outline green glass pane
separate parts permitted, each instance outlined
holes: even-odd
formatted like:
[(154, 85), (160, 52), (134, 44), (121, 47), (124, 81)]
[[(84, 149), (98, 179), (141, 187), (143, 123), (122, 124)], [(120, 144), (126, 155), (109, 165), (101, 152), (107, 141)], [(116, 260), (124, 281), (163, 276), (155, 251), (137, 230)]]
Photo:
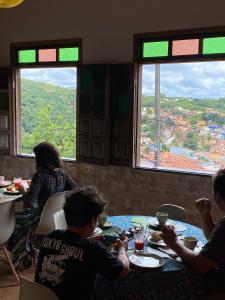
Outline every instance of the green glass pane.
[(63, 62), (70, 61), (78, 61), (79, 59), (78, 48), (76, 47), (72, 48), (59, 48), (59, 61), (65, 61)]
[(214, 38), (204, 38), (203, 41), (203, 54), (214, 54), (225, 53), (225, 37), (216, 37)]
[(18, 53), (18, 62), (21, 63), (32, 63), (36, 62), (36, 50), (19, 50)]
[(168, 56), (168, 52), (169, 42), (167, 41), (162, 41), (158, 42), (147, 42), (143, 43), (143, 57), (150, 57), (148, 58), (155, 57), (163, 57)]

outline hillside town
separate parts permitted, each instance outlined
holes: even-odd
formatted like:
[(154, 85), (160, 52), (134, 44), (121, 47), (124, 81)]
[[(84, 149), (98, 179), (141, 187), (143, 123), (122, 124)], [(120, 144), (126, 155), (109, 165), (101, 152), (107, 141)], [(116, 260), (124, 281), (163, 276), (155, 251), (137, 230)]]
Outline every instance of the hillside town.
[[(184, 170), (190, 170), (209, 173), (213, 172), (225, 164), (225, 113), (220, 110), (216, 111), (212, 108), (207, 108), (203, 110), (196, 109), (192, 110), (180, 106), (176, 106), (175, 102), (179, 103), (179, 99), (175, 99), (173, 108), (169, 110), (162, 108), (160, 111), (160, 116), (157, 124), (154, 107), (142, 107), (141, 118), (141, 158), (140, 165), (144, 167), (155, 167)], [(157, 125), (160, 138), (160, 143), (156, 140)], [(168, 102), (168, 99), (161, 99), (161, 104)], [(219, 121), (214, 120), (214, 115)]]

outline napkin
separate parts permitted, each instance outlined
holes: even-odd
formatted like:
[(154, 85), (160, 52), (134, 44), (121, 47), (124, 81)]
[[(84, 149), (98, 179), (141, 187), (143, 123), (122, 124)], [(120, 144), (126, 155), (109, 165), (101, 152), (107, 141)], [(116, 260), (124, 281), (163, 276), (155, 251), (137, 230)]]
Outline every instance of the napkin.
[(175, 259), (176, 258), (178, 257), (178, 254), (171, 249), (169, 248), (162, 248), (158, 247), (158, 249), (166, 254), (171, 257)]
[(147, 253), (155, 254), (161, 257), (165, 258), (169, 258), (171, 257), (167, 254), (163, 252), (153, 248), (149, 247), (147, 247)]

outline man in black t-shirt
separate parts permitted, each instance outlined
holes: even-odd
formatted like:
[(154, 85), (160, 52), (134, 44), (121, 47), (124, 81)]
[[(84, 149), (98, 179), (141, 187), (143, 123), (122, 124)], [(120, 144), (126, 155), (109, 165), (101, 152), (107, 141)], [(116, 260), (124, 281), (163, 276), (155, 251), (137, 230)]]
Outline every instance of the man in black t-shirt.
[[(225, 216), (216, 224), (214, 222), (211, 215), (211, 203), (209, 199), (201, 198), (195, 201), (195, 205), (200, 214), (203, 230), (208, 241), (199, 254), (184, 247), (177, 238), (173, 228), (170, 226), (165, 226), (162, 230), (163, 234), (162, 236), (166, 244), (180, 256), (184, 262), (188, 265), (195, 271), (202, 274), (202, 289), (206, 291), (219, 292), (225, 292)], [(219, 170), (213, 178), (212, 184), (214, 201), (220, 210), (225, 213), (225, 168)]]
[(38, 262), (35, 274), (35, 281), (43, 284), (54, 290), (61, 300), (76, 299), (94, 299), (94, 289), (95, 277), (98, 272), (104, 275), (107, 279), (112, 280), (128, 274), (129, 270), (129, 263), (126, 252), (127, 250), (127, 238), (122, 241), (119, 238), (117, 242), (118, 250), (117, 257), (107, 250), (107, 249), (100, 241), (88, 239), (93, 233), (97, 222), (97, 218), (104, 210), (105, 203), (101, 197), (93, 187), (79, 188), (68, 195), (64, 207), (64, 211), (67, 224), (67, 230), (57, 230), (47, 235), (44, 239), (39, 253)]

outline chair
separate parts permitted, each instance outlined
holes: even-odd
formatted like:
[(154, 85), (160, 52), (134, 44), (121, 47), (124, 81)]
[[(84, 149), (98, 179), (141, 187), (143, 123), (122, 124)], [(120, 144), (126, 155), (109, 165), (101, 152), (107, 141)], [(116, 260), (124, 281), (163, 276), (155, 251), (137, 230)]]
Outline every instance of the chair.
[(20, 291), (19, 300), (44, 300), (59, 300), (59, 298), (55, 293), (54, 291), (53, 291), (49, 288), (43, 285), (32, 281), (27, 279), (27, 278), (20, 276)]
[(44, 207), (38, 224), (37, 227), (33, 233), (31, 238), (33, 246), (33, 259), (34, 265), (36, 265), (39, 252), (38, 245), (37, 247), (36, 243), (39, 245), (44, 235), (45, 235), (55, 230), (54, 222), (53, 221), (53, 217), (54, 213), (55, 213), (62, 210), (64, 202), (65, 202), (65, 196), (66, 192), (59, 192), (61, 193), (52, 194), (54, 195), (50, 196), (46, 203)]
[(169, 216), (170, 219), (173, 219), (178, 221), (187, 222), (187, 213), (185, 209), (183, 207), (171, 204), (162, 204), (157, 210), (157, 212), (167, 212)]
[(52, 194), (54, 195), (50, 196), (45, 205), (39, 222), (34, 234), (40, 235), (44, 235), (54, 230), (55, 230), (55, 228), (53, 218), (54, 213), (55, 213), (62, 210), (64, 202), (65, 202), (65, 196), (66, 192), (59, 192), (61, 193)]
[(55, 230), (60, 229), (62, 230), (67, 228), (67, 226), (65, 218), (64, 212), (65, 211), (61, 210), (59, 211), (55, 213), (54, 212), (53, 218), (55, 229)]
[(6, 201), (1, 201), (0, 204), (0, 249), (2, 249), (2, 253), (4, 254), (6, 258), (5, 261), (8, 263), (13, 275), (15, 276), (16, 282), (18, 284), (20, 283), (19, 278), (11, 260), (10, 256), (5, 246), (4, 247), (4, 243), (8, 241), (14, 230), (15, 224), (14, 202), (13, 200), (10, 200)]

